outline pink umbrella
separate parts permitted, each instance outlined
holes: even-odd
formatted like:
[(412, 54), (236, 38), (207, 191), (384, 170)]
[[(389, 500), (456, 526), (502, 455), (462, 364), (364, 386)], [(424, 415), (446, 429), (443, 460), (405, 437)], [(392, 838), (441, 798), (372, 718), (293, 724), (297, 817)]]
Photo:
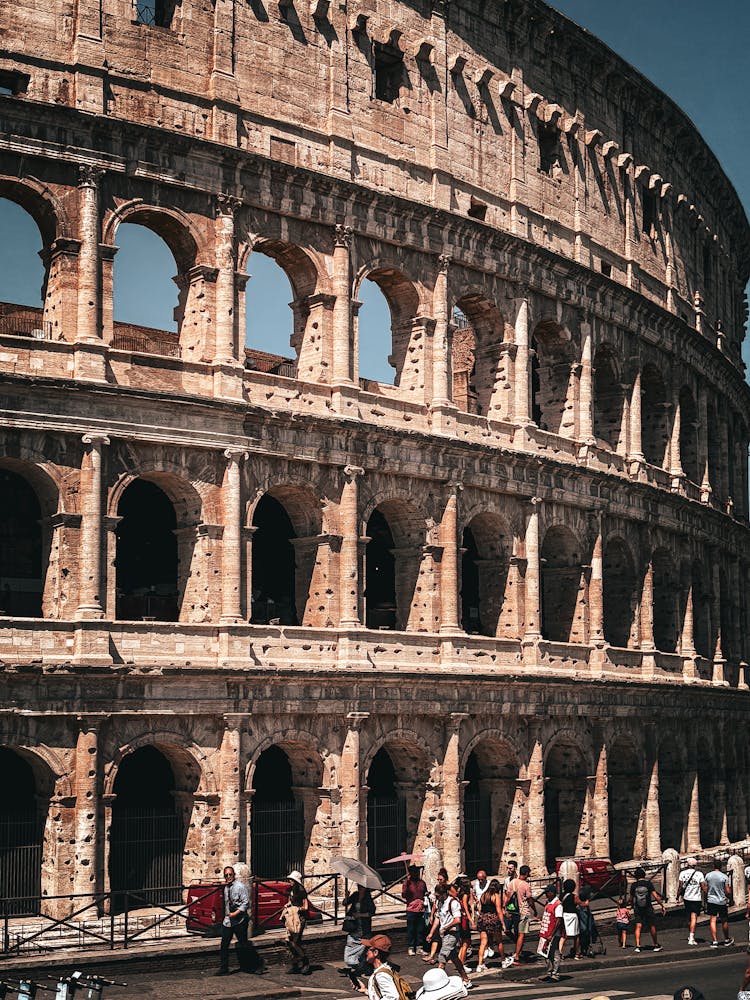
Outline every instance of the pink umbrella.
[(402, 863), (407, 864), (407, 862), (421, 860), (422, 858), (422, 853), (408, 853), (404, 852), (397, 856), (383, 861), (382, 864)]

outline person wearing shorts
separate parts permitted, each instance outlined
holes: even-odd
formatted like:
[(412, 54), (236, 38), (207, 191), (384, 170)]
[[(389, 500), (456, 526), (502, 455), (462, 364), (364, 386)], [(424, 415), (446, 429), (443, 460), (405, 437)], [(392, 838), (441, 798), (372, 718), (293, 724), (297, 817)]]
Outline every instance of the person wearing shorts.
[(725, 946), (731, 946), (735, 940), (729, 936), (728, 908), (731, 892), (731, 883), (729, 878), (722, 870), (722, 862), (718, 859), (714, 859), (713, 870), (705, 876), (702, 884), (704, 892), (706, 892), (706, 906), (709, 917), (710, 929), (712, 938), (711, 947), (718, 948), (717, 931), (717, 921), (721, 919)]
[(441, 945), (438, 954), (438, 967), (444, 969), (448, 961), (452, 962), (461, 978), (466, 989), (471, 988), (472, 984), (459, 957), (460, 929), (462, 908), (458, 898), (461, 885), (460, 880), (450, 885), (448, 897), (440, 904), (437, 913), (441, 937)]
[(689, 935), (688, 940), (688, 945), (696, 945), (695, 934), (696, 923), (702, 907), (703, 883), (703, 874), (696, 866), (698, 861), (694, 858), (688, 858), (686, 862), (687, 867), (681, 871), (679, 877), (678, 898), (682, 898), (688, 922)]
[(508, 895), (505, 901), (507, 906), (508, 899), (515, 894), (518, 908), (518, 921), (514, 955), (507, 956), (503, 964), (504, 969), (520, 961), (525, 937), (529, 934), (532, 917), (536, 915), (536, 904), (531, 886), (529, 885), (530, 869), (529, 865), (522, 865), (519, 872), (519, 876), (510, 883), (507, 890)]
[(665, 914), (665, 906), (662, 898), (656, 890), (652, 882), (646, 878), (645, 868), (640, 867), (635, 870), (636, 880), (631, 889), (631, 900), (633, 909), (635, 928), (635, 952), (640, 953), (641, 930), (644, 925), (649, 927), (653, 943), (653, 951), (658, 952), (662, 950), (658, 942), (653, 904), (655, 898), (661, 906), (662, 914)]

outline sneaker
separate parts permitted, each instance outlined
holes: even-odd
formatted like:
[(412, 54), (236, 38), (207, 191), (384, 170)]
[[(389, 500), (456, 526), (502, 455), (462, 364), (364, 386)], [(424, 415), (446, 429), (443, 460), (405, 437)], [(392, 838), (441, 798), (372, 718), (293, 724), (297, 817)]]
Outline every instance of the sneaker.
[(723, 943), (725, 947), (728, 947), (734, 944), (734, 939), (732, 938), (727, 938)]
[(696, 946), (698, 942), (696, 941), (694, 937), (689, 937), (687, 942), (689, 946)]
[(424, 948), (420, 947), (416, 949), (416, 954), (419, 956), (425, 956), (427, 953)]
[(550, 975), (550, 979), (555, 982), (560, 980), (562, 978), (561, 977), (560, 973), (556, 973), (554, 972)]
[(463, 981), (463, 985), (466, 990), (473, 988), (473, 984), (471, 980), (467, 979), (466, 979), (464, 980)]
[(485, 953), (488, 958), (490, 958), (494, 957), (495, 953), (494, 949), (490, 947), (487, 947)]
[(712, 941), (710, 948), (718, 948), (718, 941)]
[(502, 964), (502, 968), (505, 969), (510, 968), (515, 962), (515, 956), (508, 956), (503, 960)]
[(654, 953), (659, 952), (662, 950), (662, 946), (660, 945), (656, 945), (653, 947), (653, 951)]
[(412, 947), (411, 946), (408, 950), (408, 955), (410, 956), (414, 956), (416, 953), (414, 948)]
[(470, 973), (474, 971), (473, 967), (472, 967), (468, 965), (464, 964), (464, 969), (466, 973)]
[(476, 967), (476, 973), (483, 973), (488, 971), (488, 967), (484, 964), (478, 964)]
[(641, 952), (641, 948), (638, 946), (637, 945), (634, 949), (635, 954), (636, 953), (640, 953)]

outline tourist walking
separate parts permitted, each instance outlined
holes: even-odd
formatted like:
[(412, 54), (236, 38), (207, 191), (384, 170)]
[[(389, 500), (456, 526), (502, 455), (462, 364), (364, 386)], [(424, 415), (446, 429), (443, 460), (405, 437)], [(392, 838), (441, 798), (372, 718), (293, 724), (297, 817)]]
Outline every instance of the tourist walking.
[(581, 959), (579, 937), (580, 929), (578, 913), (579, 900), (576, 894), (575, 880), (568, 879), (563, 882), (563, 894), (561, 899), (563, 910), (563, 920), (566, 942), (570, 943), (571, 950), (568, 956), (577, 959)]
[(427, 895), (427, 885), (421, 877), (419, 867), (411, 864), (408, 869), (408, 875), (402, 885), (401, 892), (402, 899), (406, 902), (406, 915), (408, 954), (412, 956), (416, 954), (422, 954), (425, 934), (425, 899)]
[(236, 879), (235, 869), (228, 865), (223, 872), (225, 884), (223, 888), (224, 914), (221, 932), (220, 957), (220, 966), (216, 976), (224, 976), (229, 974), (229, 949), (232, 937), (236, 937), (236, 948), (242, 968), (241, 950), (247, 948), (248, 944), (247, 936), (248, 926), (249, 894), (244, 884)]
[(370, 937), (372, 920), (376, 910), (370, 889), (359, 885), (345, 900), (345, 916), (342, 929), (347, 933), (344, 955), (345, 970), (354, 986), (359, 986), (359, 977), (368, 970), (364, 961), (365, 949), (364, 940)]
[[(426, 917), (427, 930), (426, 943), (431, 942), (429, 953), (423, 957), (423, 961), (432, 964), (437, 964), (437, 954), (440, 942), (439, 923), (437, 914), (441, 893), (444, 900), (448, 894), (448, 874), (446, 868), (440, 868), (437, 875), (437, 882), (432, 892), (428, 892), (426, 903)], [(429, 905), (429, 913), (427, 911)]]
[(459, 957), (467, 972), (472, 972), (471, 968), (465, 965), (471, 944), (472, 931), (476, 926), (475, 922), (474, 907), (472, 896), (471, 883), (467, 877), (458, 877), (455, 883), (458, 887), (458, 897), (461, 908), (461, 919), (459, 935), (460, 942)]
[(620, 947), (624, 949), (627, 947), (627, 937), (630, 921), (630, 911), (627, 902), (627, 898), (623, 895), (619, 900), (615, 913), (615, 923)]
[(485, 961), (485, 957), (494, 954), (493, 947), (497, 948), (501, 960), (505, 959), (502, 941), (503, 925), (503, 895), (500, 883), (496, 878), (489, 882), (485, 891), (479, 900), (478, 904), (476, 922), (480, 935), (476, 973), (488, 971)]
[(712, 871), (705, 875), (702, 885), (706, 896), (706, 907), (709, 918), (710, 931), (712, 938), (711, 947), (718, 948), (717, 931), (717, 919), (721, 920), (724, 940), (723, 944), (728, 947), (734, 943), (734, 939), (729, 936), (728, 909), (731, 899), (731, 880), (722, 870), (722, 861), (714, 859)]
[(299, 871), (294, 870), (286, 877), (290, 884), (288, 892), (288, 900), (282, 912), (286, 930), (286, 945), (291, 964), (287, 971), (291, 974), (310, 975), (311, 971), (308, 957), (302, 943), (303, 936), (309, 912), (309, 905), (307, 893), (302, 883), (302, 876)]
[(362, 944), (365, 946), (365, 957), (374, 970), (369, 978), (366, 989), (362, 987), (362, 992), (366, 992), (369, 1000), (400, 1000), (399, 994), (394, 974), (389, 962), (392, 945), (390, 938), (382, 934), (377, 934), (370, 938), (363, 940)]
[(516, 904), (507, 905), (511, 897), (512, 893), (510, 888), (511, 884), (518, 876), (518, 868), (516, 860), (508, 860), (506, 867), (506, 876), (502, 884), (504, 904), (504, 928), (509, 937), (514, 941), (517, 937), (520, 918), (518, 908)]
[(635, 952), (640, 953), (641, 930), (644, 925), (649, 927), (653, 943), (653, 951), (658, 952), (662, 950), (658, 942), (653, 904), (654, 900), (658, 901), (663, 915), (665, 911), (665, 906), (662, 898), (656, 890), (651, 880), (647, 879), (644, 867), (638, 867), (635, 872), (636, 880), (631, 889), (631, 901), (633, 908), (635, 927)]
[[(437, 907), (437, 918), (436, 922), (441, 938), (441, 943), (438, 955), (438, 966), (443, 969), (448, 961), (452, 962), (467, 989), (472, 986), (458, 953), (461, 917), (461, 906), (458, 898), (459, 884), (454, 883), (449, 887), (447, 895), (443, 898), (441, 890), (439, 897), (440, 901)], [(429, 941), (436, 932), (434, 925), (427, 937)]]
[(560, 980), (560, 970), (562, 959), (562, 950), (565, 939), (562, 902), (557, 894), (557, 888), (553, 883), (545, 888), (544, 893), (547, 900), (540, 923), (538, 953), (546, 960), (546, 978), (555, 981)]
[(503, 961), (503, 967), (506, 968), (515, 963), (520, 962), (524, 941), (530, 930), (531, 919), (536, 916), (536, 902), (534, 898), (533, 891), (529, 883), (530, 869), (529, 865), (522, 865), (519, 872), (519, 876), (510, 883), (505, 898), (505, 911), (507, 916), (508, 905), (512, 903), (517, 908), (518, 916), (518, 930), (515, 943), (515, 952)]
[(678, 879), (678, 899), (682, 899), (688, 923), (688, 945), (696, 945), (695, 934), (697, 919), (702, 907), (703, 886), (704, 878), (703, 873), (697, 867), (697, 858), (691, 857), (686, 860), (686, 866), (680, 873)]
[[(472, 884), (472, 910), (475, 922), (478, 926), (479, 902), (482, 896), (487, 890), (491, 882), (484, 869), (479, 869), (476, 877)], [(488, 945), (485, 951), (487, 957), (493, 957), (494, 951), (491, 945)]]

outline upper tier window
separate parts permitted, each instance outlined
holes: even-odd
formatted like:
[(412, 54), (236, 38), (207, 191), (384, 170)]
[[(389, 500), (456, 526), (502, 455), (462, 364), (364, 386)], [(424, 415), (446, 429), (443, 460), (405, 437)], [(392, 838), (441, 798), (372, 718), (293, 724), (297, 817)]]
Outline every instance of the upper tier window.
[(403, 77), (403, 53), (393, 46), (375, 42), (373, 51), (374, 61), (374, 98), (390, 103), (394, 102), (399, 98)]
[(174, 10), (174, 0), (134, 0), (135, 16), (135, 21), (140, 24), (159, 27), (170, 27)]
[(651, 238), (656, 236), (658, 221), (658, 205), (656, 196), (654, 192), (644, 189), (642, 196), (642, 229), (643, 233)]
[(552, 175), (556, 168), (560, 166), (560, 134), (557, 128), (539, 124), (538, 134), (540, 161), (540, 170), (545, 173)]

